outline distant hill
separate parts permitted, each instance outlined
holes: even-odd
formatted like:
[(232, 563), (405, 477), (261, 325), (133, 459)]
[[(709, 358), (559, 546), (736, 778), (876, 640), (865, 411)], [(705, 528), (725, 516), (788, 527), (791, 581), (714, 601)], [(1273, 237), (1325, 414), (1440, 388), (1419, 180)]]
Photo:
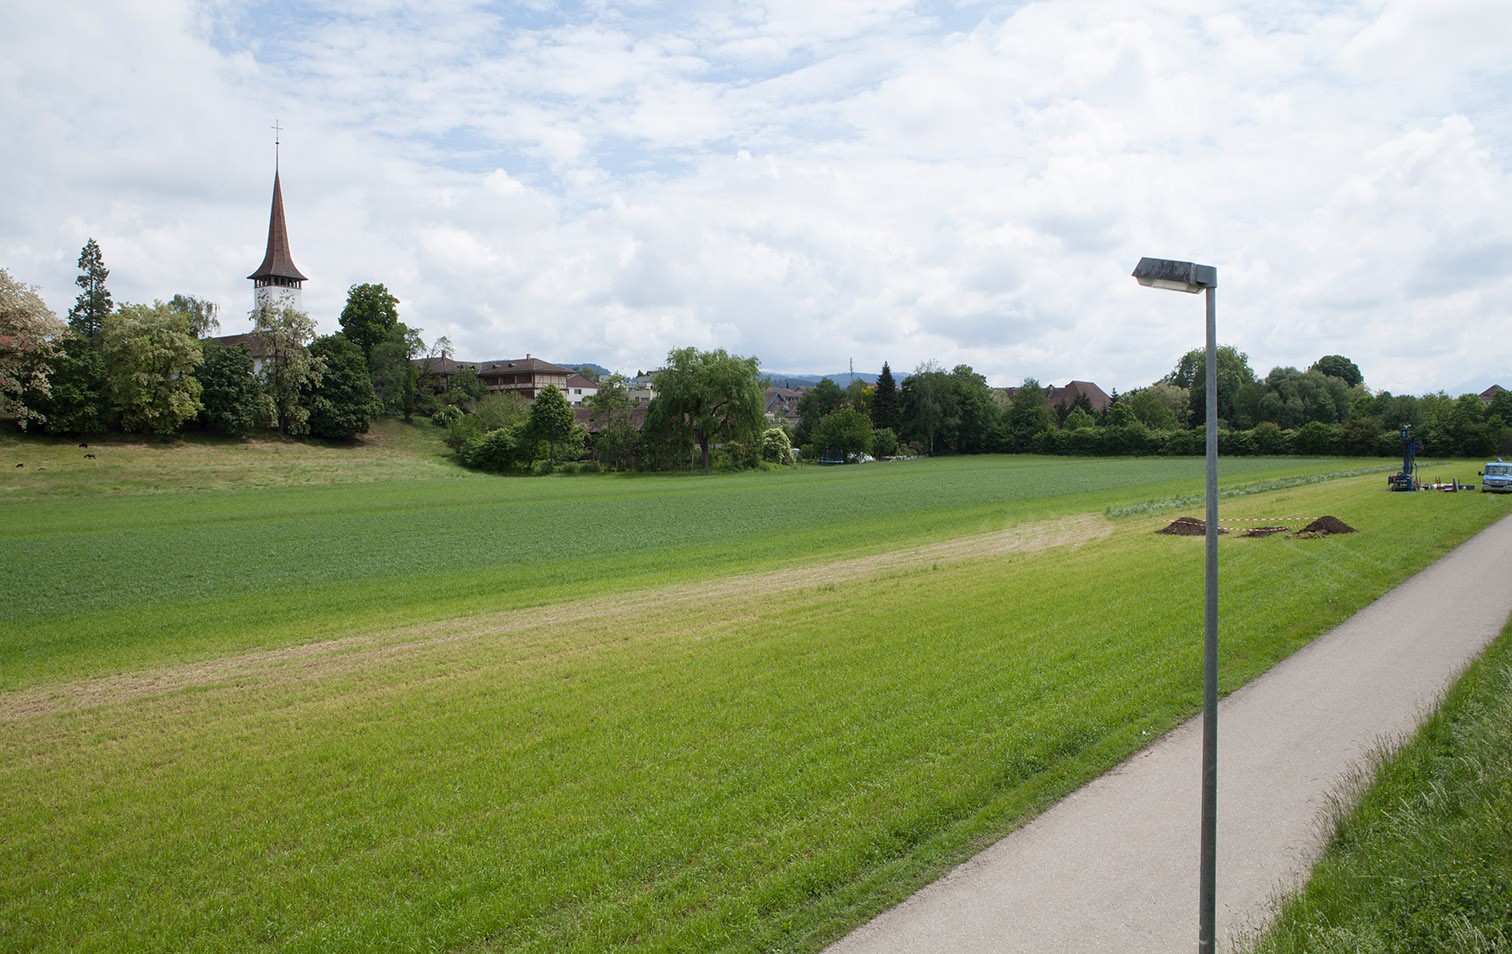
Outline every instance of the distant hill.
[(596, 374), (597, 378), (601, 380), (608, 377), (611, 373), (607, 368), (591, 362), (553, 362), (562, 367), (581, 372), (585, 369), (590, 370)]
[[(773, 386), (780, 387), (805, 388), (814, 386), (827, 377), (836, 383), (843, 389), (848, 386), (852, 379), (861, 381), (869, 385), (875, 385), (878, 373), (862, 372), (843, 372), (827, 374), (798, 374), (775, 371), (764, 372), (771, 380)], [(907, 376), (894, 371), (894, 380), (899, 383)]]

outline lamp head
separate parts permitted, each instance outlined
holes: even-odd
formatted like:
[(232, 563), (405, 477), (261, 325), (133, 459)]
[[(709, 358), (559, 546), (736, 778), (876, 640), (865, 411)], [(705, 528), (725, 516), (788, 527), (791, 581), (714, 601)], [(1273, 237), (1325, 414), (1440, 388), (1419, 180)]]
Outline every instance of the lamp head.
[(1216, 267), (1189, 262), (1142, 257), (1132, 274), (1141, 285), (1191, 293), (1196, 293), (1208, 288), (1215, 288), (1217, 284), (1217, 274)]

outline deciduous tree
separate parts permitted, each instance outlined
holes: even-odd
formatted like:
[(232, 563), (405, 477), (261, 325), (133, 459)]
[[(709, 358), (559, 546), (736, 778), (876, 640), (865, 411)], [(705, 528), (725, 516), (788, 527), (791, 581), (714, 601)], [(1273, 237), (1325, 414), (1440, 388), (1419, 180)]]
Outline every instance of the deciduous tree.
[(647, 431), (658, 435), (675, 455), (677, 442), (692, 442), (699, 450), (701, 466), (706, 470), (712, 466), (711, 445), (715, 443), (744, 443), (752, 449), (765, 423), (763, 404), (763, 387), (758, 358), (733, 356), (722, 349), (706, 352), (690, 347), (670, 351), (667, 367), (655, 374), (656, 395), (647, 410)]
[(13, 419), (23, 431), (31, 422), (42, 423), (45, 419), (44, 402), (50, 396), (49, 373), (59, 342), (67, 327), (45, 304), (34, 287), (17, 282), (6, 269), (0, 267), (0, 418)]
[(951, 385), (953, 390), (956, 422), (953, 431), (954, 438), (950, 450), (957, 453), (983, 453), (989, 450), (1000, 413), (984, 377), (967, 365), (958, 365), (951, 371)]
[(793, 465), (793, 461), (791, 441), (786, 429), (781, 426), (773, 426), (763, 431), (761, 435), (761, 459), (768, 462), (785, 465)]
[(548, 460), (554, 463), (558, 453), (572, 436), (575, 420), (571, 406), (559, 389), (552, 385), (548, 385), (536, 395), (531, 407), (526, 430), (532, 439), (547, 444)]
[(202, 341), (203, 361), (193, 372), (201, 385), (201, 425), (211, 432), (237, 437), (246, 435), (259, 425), (271, 420), (272, 414), (255, 375), (255, 364), (247, 348), (241, 344), (229, 346), (210, 341)]
[(1041, 434), (1050, 430), (1053, 424), (1053, 412), (1046, 403), (1044, 387), (1035, 378), (1026, 378), (1013, 394), (1005, 418), (1005, 428), (1011, 451), (1026, 452), (1032, 449), (1034, 440)]
[(193, 295), (175, 294), (168, 304), (171, 309), (186, 316), (191, 333), (197, 338), (204, 338), (219, 329), (218, 313), (220, 308), (214, 302), (199, 298)]
[(409, 421), (420, 407), (421, 397), (419, 386), (421, 370), (413, 361), (425, 353), (425, 346), (418, 333), (399, 323), (381, 340), (374, 345), (368, 356), (368, 365), (374, 391), (386, 412), (402, 414)]
[(529, 417), (531, 402), (521, 394), (510, 392), (496, 392), (485, 395), (478, 403), (475, 413), (482, 422), (485, 430), (492, 430), (524, 423)]
[(307, 314), (285, 303), (262, 302), (252, 312), (254, 331), (261, 339), (266, 354), (260, 373), (261, 384), (272, 404), (274, 421), (281, 435), (300, 435), (308, 432), (308, 409), (300, 398), (318, 385), (324, 369), (323, 360), (309, 353), (308, 346), (315, 336), (314, 323)]
[(360, 347), (366, 360), (371, 364), (373, 349), (393, 335), (399, 324), (397, 308), (399, 301), (381, 282), (350, 285), (347, 300), (339, 319), (343, 335)]
[(590, 428), (593, 433), (595, 457), (601, 462), (618, 469), (632, 466), (637, 454), (640, 434), (633, 421), (634, 402), (630, 395), (626, 379), (621, 375), (613, 374), (599, 383), (596, 393), (584, 399), (584, 403), (589, 409)]
[(28, 398), (28, 402), (38, 405), (45, 415), (44, 429), (50, 433), (79, 434), (102, 433), (110, 428), (110, 412), (107, 395), (108, 388), (105, 361), (99, 349), (85, 336), (70, 329), (64, 335), (51, 361), (47, 395)]
[(1169, 384), (1159, 383), (1127, 393), (1123, 403), (1127, 403), (1137, 419), (1152, 430), (1168, 431), (1186, 427), (1189, 419), (1189, 395), (1186, 390)]
[(167, 435), (174, 434), (201, 412), (201, 385), (194, 372), (203, 359), (199, 340), (191, 333), (188, 318), (160, 301), (150, 305), (127, 304), (105, 317), (101, 335), (101, 350), (105, 359), (110, 399), (125, 430)]
[[(1256, 383), (1257, 379), (1248, 362), (1248, 356), (1231, 345), (1218, 345), (1216, 349), (1218, 406), (1217, 410), (1219, 419), (1226, 422), (1234, 418), (1237, 396), (1244, 385)], [(1204, 424), (1206, 417), (1206, 349), (1195, 349), (1182, 356), (1173, 370), (1162, 382), (1188, 390), (1191, 416), (1188, 423), (1193, 426)]]
[(1326, 355), (1313, 364), (1309, 369), (1342, 380), (1350, 389), (1363, 384), (1363, 375), (1358, 367), (1353, 361), (1342, 355)]
[(323, 370), (317, 383), (309, 386), (305, 398), (308, 408), (308, 429), (312, 436), (333, 440), (348, 440), (368, 431), (370, 418), (376, 411), (374, 393), (360, 348), (341, 334), (319, 337), (308, 346), (312, 359), (322, 363)]
[(824, 417), (815, 429), (812, 441), (814, 447), (822, 453), (839, 451), (846, 459), (870, 452), (873, 441), (873, 430), (869, 416), (852, 407), (843, 407)]
[(798, 400), (797, 409), (799, 419), (795, 431), (795, 437), (799, 444), (808, 444), (814, 441), (814, 434), (821, 421), (844, 405), (846, 395), (832, 379), (825, 377), (812, 387), (807, 389)]
[(931, 456), (948, 449), (950, 433), (957, 421), (956, 392), (949, 374), (931, 360), (920, 365), (904, 383), (900, 391), (900, 412), (904, 438), (916, 442)]

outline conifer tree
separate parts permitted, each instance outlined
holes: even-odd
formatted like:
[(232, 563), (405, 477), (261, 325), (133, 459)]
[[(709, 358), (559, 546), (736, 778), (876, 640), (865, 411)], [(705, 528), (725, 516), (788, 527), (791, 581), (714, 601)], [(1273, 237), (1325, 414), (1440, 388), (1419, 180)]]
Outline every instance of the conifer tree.
[(104, 265), (101, 251), (95, 240), (91, 236), (82, 249), (77, 263), (80, 273), (75, 282), (81, 290), (68, 317), (69, 326), (93, 343), (98, 343), (103, 327), (105, 317), (113, 311), (112, 297), (105, 284), (110, 272)]
[(882, 369), (877, 380), (873, 396), (871, 412), (873, 427), (879, 429), (890, 429), (897, 432), (899, 424), (899, 407), (897, 387), (888, 363), (884, 362)]

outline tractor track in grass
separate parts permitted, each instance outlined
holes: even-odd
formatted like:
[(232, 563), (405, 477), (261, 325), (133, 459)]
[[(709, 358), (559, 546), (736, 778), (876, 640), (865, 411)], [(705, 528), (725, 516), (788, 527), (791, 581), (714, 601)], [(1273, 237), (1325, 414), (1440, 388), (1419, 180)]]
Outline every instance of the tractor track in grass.
[[(788, 593), (897, 573), (1070, 545), (1109, 536), (1115, 525), (1102, 515), (1081, 515), (1018, 525), (1001, 530), (817, 564), (741, 574), (687, 584), (665, 585), (615, 594), (412, 625), (393, 630), (361, 634), (215, 658), (190, 663), (30, 687), (0, 694), (0, 721), (10, 721), (161, 696), (192, 688), (226, 684), (287, 684), (347, 673), (454, 644), (679, 608), (711, 606), (760, 594)], [(600, 645), (544, 640), (519, 657), (520, 663), (595, 649)]]

